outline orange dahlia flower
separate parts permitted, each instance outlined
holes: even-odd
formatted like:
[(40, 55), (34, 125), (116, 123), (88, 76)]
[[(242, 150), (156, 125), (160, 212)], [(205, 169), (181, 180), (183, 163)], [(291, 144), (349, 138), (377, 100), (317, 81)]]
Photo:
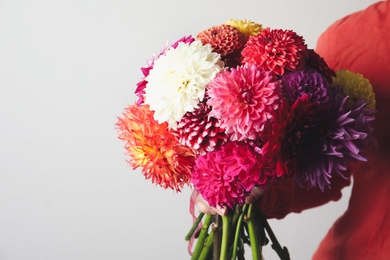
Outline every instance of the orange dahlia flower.
[(190, 183), (191, 172), (195, 157), (193, 151), (189, 148), (180, 144), (177, 133), (169, 130), (167, 123), (159, 124), (153, 117), (154, 112), (150, 110), (148, 105), (131, 105), (124, 110), (122, 117), (118, 117), (118, 121), (116, 125), (119, 132), (118, 137), (125, 142), (125, 148), (130, 157), (129, 164), (135, 169), (142, 166), (142, 172), (146, 179), (151, 179), (152, 183), (157, 184), (164, 188), (170, 188), (176, 191), (180, 191), (183, 186)]

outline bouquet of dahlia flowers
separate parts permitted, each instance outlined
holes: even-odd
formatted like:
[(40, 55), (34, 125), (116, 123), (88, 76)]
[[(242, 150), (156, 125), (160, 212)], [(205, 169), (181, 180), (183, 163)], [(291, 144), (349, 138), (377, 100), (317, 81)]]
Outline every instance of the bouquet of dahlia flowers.
[[(227, 216), (217, 217), (200, 213), (187, 239), (198, 239), (191, 259), (244, 259), (243, 246), (246, 242), (252, 249), (253, 259), (262, 259), (261, 248), (267, 240), (264, 229), (278, 249), (278, 244), (264, 219), (251, 204), (245, 204), (245, 198), (254, 187), (266, 188), (268, 184), (285, 180), (294, 176), (298, 185), (324, 190), (331, 188), (331, 179), (334, 174), (342, 175), (350, 161), (366, 161), (360, 150), (368, 144), (375, 112), (375, 96), (371, 85), (362, 75), (343, 70), (336, 72), (329, 68), (323, 58), (307, 46), (303, 37), (291, 30), (264, 28), (260, 24), (247, 20), (229, 20), (225, 23), (202, 31), (196, 37), (186, 36), (163, 48), (159, 54), (151, 58), (146, 67), (141, 68), (143, 77), (135, 90), (138, 100), (126, 108), (116, 124), (120, 139), (124, 141), (130, 164), (134, 169), (141, 166), (144, 177), (163, 187), (179, 191), (186, 185), (193, 187), (212, 207), (221, 206), (229, 208)], [(279, 246), (278, 255), (286, 260), (289, 254)]]

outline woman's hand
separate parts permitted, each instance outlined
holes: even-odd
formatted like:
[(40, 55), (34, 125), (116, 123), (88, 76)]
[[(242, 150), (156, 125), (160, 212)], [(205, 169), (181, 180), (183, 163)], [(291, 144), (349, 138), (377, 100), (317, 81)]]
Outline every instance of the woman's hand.
[[(199, 211), (204, 213), (207, 214), (213, 215), (218, 214), (222, 216), (226, 215), (227, 211), (227, 208), (218, 206), (216, 207), (211, 207), (207, 201), (199, 194), (198, 195), (195, 200), (195, 204)], [(249, 195), (246, 198), (244, 202), (248, 204), (253, 203), (257, 200), (264, 194), (264, 190), (258, 187), (254, 187), (251, 191)]]

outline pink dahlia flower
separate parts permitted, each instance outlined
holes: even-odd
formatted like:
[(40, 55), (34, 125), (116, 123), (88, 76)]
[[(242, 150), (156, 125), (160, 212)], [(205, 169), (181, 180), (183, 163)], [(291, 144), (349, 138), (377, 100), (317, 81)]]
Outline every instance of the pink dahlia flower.
[(244, 65), (230, 71), (225, 71), (219, 74), (208, 86), (208, 94), (210, 98), (207, 103), (213, 108), (209, 116), (213, 116), (221, 121), (221, 127), (224, 128), (232, 141), (241, 141), (247, 139), (255, 140), (260, 135), (265, 123), (272, 118), (272, 112), (279, 107), (281, 95), (281, 86), (280, 82), (272, 72), (265, 71), (256, 65)]
[(250, 37), (242, 52), (243, 63), (256, 64), (263, 67), (267, 70), (271, 70), (278, 75), (283, 75), (286, 70), (292, 71), (293, 70), (302, 68), (304, 66), (305, 58), (305, 51), (307, 50), (307, 46), (304, 41), (303, 37), (290, 30), (273, 29), (268, 28), (263, 30), (260, 34)]
[(250, 146), (242, 142), (228, 142), (218, 150), (210, 152), (203, 156), (199, 156), (196, 160), (191, 179), (194, 186), (211, 206), (227, 206), (232, 208), (237, 204), (241, 205), (245, 202), (245, 198), (253, 187), (258, 183), (259, 177), (259, 168), (261, 168), (257, 159), (258, 155), (253, 150)]

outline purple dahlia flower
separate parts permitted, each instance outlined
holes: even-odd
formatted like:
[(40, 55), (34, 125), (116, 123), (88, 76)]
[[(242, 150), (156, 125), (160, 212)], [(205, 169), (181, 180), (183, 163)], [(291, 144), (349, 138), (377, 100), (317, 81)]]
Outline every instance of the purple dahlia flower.
[(362, 155), (361, 151), (367, 144), (369, 135), (373, 129), (371, 124), (374, 119), (375, 110), (366, 109), (366, 103), (362, 100), (357, 102), (351, 109), (347, 109), (346, 103), (349, 97), (338, 94), (330, 102), (330, 110), (332, 117), (330, 131), (324, 140), (323, 148), (323, 152), (318, 158), (315, 163), (309, 165), (305, 171), (298, 177), (298, 182), (307, 182), (309, 187), (318, 187), (323, 191), (326, 187), (331, 188), (330, 180), (335, 173), (342, 176), (347, 167), (348, 163), (352, 161), (366, 161), (367, 159)]
[(284, 94), (290, 104), (294, 103), (294, 102), (304, 94), (307, 94), (309, 97), (311, 102), (317, 102), (324, 103), (329, 99), (328, 94), (329, 83), (324, 76), (314, 70), (306, 70), (299, 70), (284, 74), (282, 77), (282, 83)]

